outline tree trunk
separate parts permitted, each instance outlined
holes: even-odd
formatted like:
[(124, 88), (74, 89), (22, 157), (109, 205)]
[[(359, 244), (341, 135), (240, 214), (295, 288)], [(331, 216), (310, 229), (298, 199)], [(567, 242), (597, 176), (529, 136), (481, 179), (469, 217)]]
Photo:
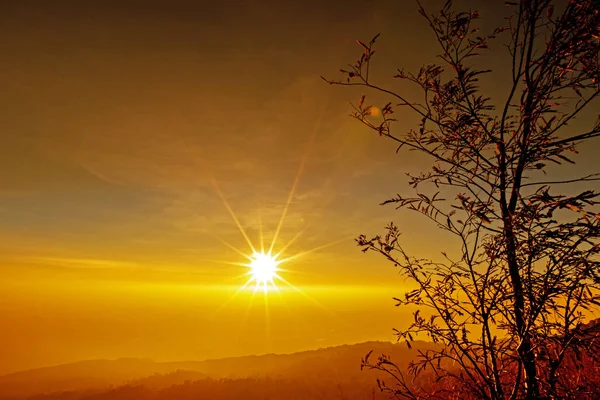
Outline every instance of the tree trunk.
[(536, 360), (531, 341), (531, 337), (527, 329), (525, 319), (525, 306), (523, 288), (516, 253), (515, 241), (511, 216), (507, 213), (504, 217), (504, 235), (506, 243), (507, 259), (508, 267), (512, 286), (514, 294), (514, 298), (513, 302), (514, 308), (515, 323), (518, 335), (521, 342), (517, 350), (520, 359), (523, 365), (525, 382), (525, 391), (526, 399), (540, 399), (539, 386), (537, 376)]

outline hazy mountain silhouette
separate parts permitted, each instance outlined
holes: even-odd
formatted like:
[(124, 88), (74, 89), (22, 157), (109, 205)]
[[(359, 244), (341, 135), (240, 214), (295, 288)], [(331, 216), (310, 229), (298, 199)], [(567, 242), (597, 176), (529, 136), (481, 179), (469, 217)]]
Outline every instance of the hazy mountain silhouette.
[[(388, 355), (401, 366), (405, 365), (416, 356), (416, 348), (408, 349), (406, 345), (381, 342), (368, 342), (354, 345), (347, 345), (289, 354), (236, 357), (201, 361), (163, 362), (141, 359), (90, 360), (50, 367), (34, 369), (0, 376), (0, 399), (24, 399), (37, 394), (56, 393), (51, 396), (46, 395), (38, 398), (51, 399), (114, 398), (162, 398), (152, 391), (167, 390), (206, 391), (217, 384), (222, 395), (227, 387), (235, 393), (239, 385), (255, 387), (262, 390), (271, 385), (272, 391), (285, 391), (288, 386), (297, 389), (303, 385), (321, 386), (340, 391), (342, 385), (362, 384), (367, 389), (376, 385), (374, 372), (360, 371), (360, 361), (368, 351), (373, 350), (373, 356), (383, 353)], [(433, 344), (423, 342), (416, 346), (420, 349), (430, 348)], [(187, 389), (173, 388), (173, 385), (188, 385)], [(113, 391), (110, 396), (106, 390)], [(185, 396), (182, 392), (176, 396)]]
[(110, 385), (118, 385), (156, 373), (167, 373), (174, 370), (171, 366), (144, 359), (123, 358), (115, 360), (87, 360), (66, 364), (23, 371), (0, 376), (0, 398), (19, 398), (30, 395), (45, 392), (104, 388)]

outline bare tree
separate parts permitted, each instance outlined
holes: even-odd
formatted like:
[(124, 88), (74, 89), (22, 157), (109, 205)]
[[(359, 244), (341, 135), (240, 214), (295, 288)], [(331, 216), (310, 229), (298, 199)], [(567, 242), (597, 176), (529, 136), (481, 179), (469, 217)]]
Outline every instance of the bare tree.
[[(600, 136), (600, 118), (585, 132), (574, 131), (569, 124), (600, 96), (600, 0), (571, 0), (559, 7), (550, 0), (526, 0), (506, 3), (510, 14), (506, 26), (483, 35), (476, 27), (477, 11), (455, 12), (449, 0), (437, 14), (428, 14), (419, 3), (419, 11), (429, 24), (441, 50), (438, 64), (425, 65), (415, 72), (398, 71), (394, 78), (414, 84), (422, 91), (423, 99), (416, 101), (395, 90), (371, 81), (369, 74), (377, 36), (368, 42), (357, 41), (364, 51), (357, 62), (342, 70), (342, 80), (324, 80), (333, 85), (358, 86), (389, 96), (389, 101), (375, 114), (363, 95), (354, 106), (353, 117), (402, 148), (420, 152), (431, 161), (431, 169), (409, 177), (415, 196), (400, 195), (383, 202), (420, 213), (440, 228), (456, 236), (461, 244), (458, 255), (443, 254), (443, 262), (407, 255), (401, 244), (398, 226), (390, 224), (385, 235), (368, 238), (362, 234), (357, 240), (363, 251), (376, 251), (400, 268), (401, 273), (418, 288), (396, 299), (399, 305), (414, 306), (414, 322), (396, 334), (410, 345), (416, 336), (425, 334), (441, 348), (425, 352), (409, 367), (410, 374), (433, 377), (414, 381), (384, 356), (372, 363), (366, 356), (363, 367), (381, 369), (392, 376), (396, 384), (380, 386), (399, 398), (431, 398), (534, 399), (594, 396), (573, 378), (585, 372), (580, 355), (595, 345), (597, 324), (583, 324), (589, 313), (600, 305), (600, 214), (597, 209), (598, 192), (581, 189), (582, 183), (600, 180), (600, 174), (590, 174), (566, 180), (547, 178), (548, 166), (569, 164), (577, 146)], [(493, 99), (482, 94), (478, 81), (493, 72), (476, 66), (474, 62), (491, 41), (506, 44), (512, 70), (507, 99)], [(394, 131), (394, 110), (402, 106), (420, 117), (418, 128), (399, 133)], [(573, 192), (570, 196), (556, 193), (557, 186)]]

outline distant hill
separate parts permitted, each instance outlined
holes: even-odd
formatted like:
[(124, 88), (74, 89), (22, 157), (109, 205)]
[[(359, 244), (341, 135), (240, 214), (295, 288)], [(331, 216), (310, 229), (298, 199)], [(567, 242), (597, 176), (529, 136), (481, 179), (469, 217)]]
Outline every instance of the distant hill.
[[(431, 348), (432, 344), (424, 342), (417, 343), (411, 350), (404, 344), (395, 344), (383, 342), (368, 342), (354, 345), (347, 345), (289, 354), (274, 354), (228, 358), (200, 361), (162, 362), (140, 359), (90, 360), (50, 367), (34, 369), (0, 376), (0, 400), (24, 399), (37, 394), (57, 392), (72, 392), (81, 391), (93, 392), (112, 387), (122, 386), (127, 384), (131, 387), (143, 387), (150, 390), (157, 390), (206, 378), (215, 380), (230, 379), (272, 379), (327, 383), (334, 386), (339, 383), (357, 381), (375, 383), (375, 375), (360, 370), (360, 360), (366, 353), (373, 350), (374, 356), (383, 353), (390, 356), (399, 366), (404, 366), (416, 356), (416, 349)], [(44, 397), (57, 399), (82, 398), (79, 394), (72, 394), (70, 398), (65, 393), (59, 397)]]
[[(367, 342), (358, 344), (337, 346), (289, 354), (269, 354), (265, 355), (237, 357), (199, 361), (164, 363), (170, 365), (175, 369), (199, 371), (213, 378), (228, 378), (274, 376), (296, 376), (300, 374), (319, 374), (326, 373), (336, 375), (341, 373), (346, 375), (349, 368), (353, 368), (360, 374), (360, 362), (367, 352), (373, 350), (374, 355), (384, 353), (390, 356), (400, 364), (406, 364), (416, 356), (416, 349), (410, 349), (403, 343), (396, 344), (388, 342)], [(431, 348), (433, 344), (425, 342), (418, 342), (413, 346), (420, 349)]]
[(123, 358), (115, 360), (88, 360), (66, 364), (23, 371), (0, 376), (0, 399), (21, 398), (39, 393), (69, 390), (98, 389), (113, 385), (118, 385), (153, 374), (173, 372), (171, 366), (144, 359)]

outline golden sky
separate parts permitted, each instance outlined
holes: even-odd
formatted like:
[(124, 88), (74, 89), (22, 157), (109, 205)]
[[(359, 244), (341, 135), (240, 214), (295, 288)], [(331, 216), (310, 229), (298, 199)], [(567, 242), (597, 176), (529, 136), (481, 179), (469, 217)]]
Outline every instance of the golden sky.
[[(333, 76), (360, 51), (354, 40), (380, 33), (378, 77), (392, 76), (396, 67), (414, 67), (434, 60), (433, 42), (412, 1), (233, 1), (203, 2), (174, 1), (74, 2), (18, 1), (0, 5), (0, 129), (0, 373), (90, 358), (145, 357), (159, 360), (198, 359), (270, 352), (286, 352), (368, 340), (393, 340), (392, 328), (405, 323), (408, 313), (393, 307), (392, 295), (402, 294), (404, 286), (393, 267), (371, 254), (363, 255), (352, 241), (359, 233), (376, 234), (392, 219), (402, 227), (408, 250), (431, 256), (433, 244), (448, 243), (444, 236), (415, 216), (377, 205), (406, 187), (405, 173), (423, 165), (415, 154), (396, 155), (393, 146), (371, 134), (348, 116), (349, 103), (361, 93), (328, 86), (318, 76)], [(228, 209), (229, 206), (254, 245), (258, 245), (261, 227), (268, 246), (282, 220), (276, 251), (297, 237), (284, 253), (289, 256), (316, 249), (282, 265), (281, 275), (296, 288), (279, 283), (280, 292), (237, 291), (247, 281), (247, 268), (233, 264), (247, 261), (223, 242), (252, 253)], [(481, 11), (484, 19), (497, 15), (498, 5), (486, 5)], [(410, 127), (414, 120), (405, 115), (400, 127)], [(582, 169), (593, 164), (592, 157), (583, 158)]]

